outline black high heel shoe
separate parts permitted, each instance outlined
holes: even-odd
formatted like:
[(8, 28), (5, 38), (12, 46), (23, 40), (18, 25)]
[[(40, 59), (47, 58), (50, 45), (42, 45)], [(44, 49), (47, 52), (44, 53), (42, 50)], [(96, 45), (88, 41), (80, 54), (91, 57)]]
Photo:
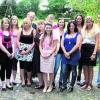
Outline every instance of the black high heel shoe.
[(13, 90), (13, 88), (10, 84), (9, 86), (7, 85), (6, 85), (7, 89), (12, 90)]
[(73, 92), (73, 86), (70, 86), (67, 91), (68, 93)]
[(6, 91), (6, 88), (2, 88), (2, 91)]
[(39, 85), (35, 86), (35, 89), (43, 89), (45, 87), (42, 85)]

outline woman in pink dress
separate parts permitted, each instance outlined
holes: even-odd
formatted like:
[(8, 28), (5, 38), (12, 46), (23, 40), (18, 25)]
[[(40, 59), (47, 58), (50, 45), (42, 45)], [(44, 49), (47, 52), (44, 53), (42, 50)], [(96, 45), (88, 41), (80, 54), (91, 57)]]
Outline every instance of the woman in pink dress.
[[(41, 36), (40, 43), (40, 47), (39, 45), (41, 55), (40, 58), (40, 70), (43, 74), (44, 87), (43, 92), (51, 92), (53, 87), (52, 85), (53, 79), (54, 68), (55, 60), (54, 54), (56, 47), (56, 41), (53, 37), (52, 32), (52, 24), (48, 23), (45, 25), (45, 31), (43, 35)], [(49, 85), (48, 82), (48, 74), (49, 76)]]
[(14, 57), (12, 61), (12, 81), (13, 85), (16, 85), (15, 78), (16, 80), (17, 69), (17, 65), (18, 61), (15, 56), (16, 52), (18, 48), (17, 43), (17, 37), (19, 33), (18, 19), (18, 17), (14, 15), (13, 17), (12, 15), (11, 22), (10, 30), (12, 34), (12, 36), (13, 42), (12, 40), (13, 44), (14, 56)]

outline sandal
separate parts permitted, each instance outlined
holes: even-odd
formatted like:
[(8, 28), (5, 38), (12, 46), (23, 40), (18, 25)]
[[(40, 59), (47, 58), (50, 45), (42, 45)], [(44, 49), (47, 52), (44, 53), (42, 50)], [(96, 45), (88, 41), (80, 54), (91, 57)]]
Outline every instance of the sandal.
[(92, 85), (88, 85), (88, 86), (85, 90), (89, 91), (93, 89), (93, 86)]
[(88, 86), (88, 84), (86, 83), (80, 88), (82, 89), (86, 89)]

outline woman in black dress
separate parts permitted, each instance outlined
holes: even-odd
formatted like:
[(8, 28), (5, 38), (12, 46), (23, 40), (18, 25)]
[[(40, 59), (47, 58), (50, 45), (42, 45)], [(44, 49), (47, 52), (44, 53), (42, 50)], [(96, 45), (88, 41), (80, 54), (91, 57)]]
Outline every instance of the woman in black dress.
[(34, 71), (32, 72), (36, 73), (36, 74), (38, 77), (39, 81), (38, 86), (37, 84), (35, 88), (38, 89), (39, 89), (43, 87), (43, 80), (42, 73), (40, 71), (40, 57), (39, 44), (41, 35), (44, 33), (45, 24), (43, 20), (41, 20), (38, 22), (37, 29), (38, 27), (37, 31), (37, 35), (36, 33), (35, 38), (34, 40), (35, 42), (35, 47), (33, 60), (33, 64), (34, 68), (33, 66), (34, 70), (33, 68)]

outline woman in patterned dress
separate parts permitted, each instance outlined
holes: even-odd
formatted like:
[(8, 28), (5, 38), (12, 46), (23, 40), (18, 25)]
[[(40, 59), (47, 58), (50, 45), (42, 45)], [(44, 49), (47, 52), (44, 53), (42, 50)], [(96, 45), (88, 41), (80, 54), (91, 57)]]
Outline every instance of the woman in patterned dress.
[(15, 57), (15, 54), (18, 48), (17, 45), (17, 36), (19, 33), (18, 19), (18, 17), (14, 15), (13, 17), (12, 15), (11, 21), (10, 30), (12, 34), (13, 43), (14, 57), (12, 60), (12, 81), (13, 85), (16, 85), (15, 78), (16, 80), (17, 69), (17, 65), (18, 61)]
[(23, 22), (23, 28), (22, 29), (18, 35), (18, 42), (17, 40), (18, 48), (19, 49), (16, 56), (16, 57), (20, 62), (20, 73), (22, 82), (22, 86), (25, 86), (25, 80), (24, 73), (26, 70), (27, 76), (27, 86), (31, 86), (31, 80), (30, 82), (31, 78), (32, 64), (33, 55), (34, 49), (33, 50), (34, 46), (34, 37), (35, 31), (32, 27), (32, 25), (30, 19), (26, 18), (25, 18)]

